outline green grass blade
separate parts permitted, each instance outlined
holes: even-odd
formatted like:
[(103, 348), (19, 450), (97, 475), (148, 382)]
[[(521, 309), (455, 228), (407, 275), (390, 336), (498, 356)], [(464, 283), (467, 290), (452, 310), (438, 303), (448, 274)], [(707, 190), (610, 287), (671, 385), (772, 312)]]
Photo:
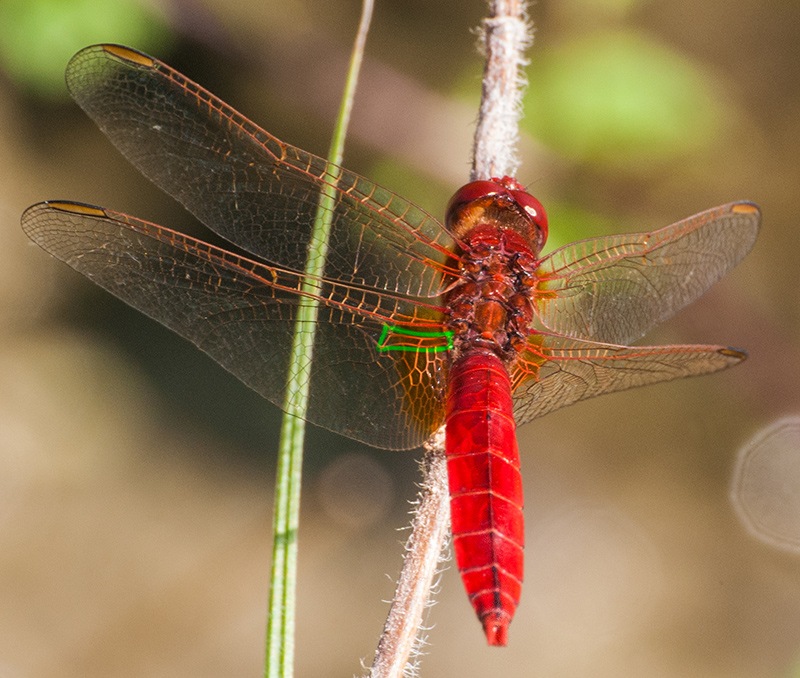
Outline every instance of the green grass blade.
[[(265, 678), (290, 678), (293, 674), (297, 555), (297, 533), (299, 521), (302, 458), (309, 393), (309, 382), (314, 340), (314, 328), (318, 315), (318, 303), (304, 294), (300, 299), (288, 375), (280, 442), (274, 514), (274, 537), (267, 630)], [(341, 164), (345, 138), (372, 10), (373, 0), (364, 0), (358, 33), (352, 52), (341, 105), (328, 156), (330, 163)], [(317, 289), (316, 279), (323, 275), (335, 195), (332, 189), (321, 193), (305, 270), (307, 277), (303, 287), (304, 292), (315, 293)]]

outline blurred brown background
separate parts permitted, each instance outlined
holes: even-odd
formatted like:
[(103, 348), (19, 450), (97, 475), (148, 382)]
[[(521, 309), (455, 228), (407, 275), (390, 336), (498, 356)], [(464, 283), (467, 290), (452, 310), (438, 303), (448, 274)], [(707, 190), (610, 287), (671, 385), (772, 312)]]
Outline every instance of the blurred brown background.
[[(773, 464), (768, 454), (742, 497), (767, 524), (780, 512), (780, 531), (765, 542), (748, 533), (731, 501), (731, 478), (740, 448), (782, 416), (800, 413), (800, 243), (796, 204), (800, 174), (800, 4), (738, 1), (542, 0), (531, 9), (537, 32), (531, 58), (520, 178), (550, 209), (552, 245), (603, 233), (652, 229), (719, 203), (745, 198), (762, 204), (765, 224), (755, 250), (730, 276), (647, 341), (727, 343), (748, 348), (751, 360), (728, 373), (606, 397), (556, 413), (521, 429), (528, 543), (525, 590), (508, 649), (487, 649), (454, 569), (443, 572), (421, 670), (425, 676), (800, 676), (800, 518), (797, 513), (799, 442), (785, 435)], [(189, 216), (129, 167), (65, 93), (61, 74), (70, 54), (90, 42), (122, 41), (158, 55), (285, 140), (324, 155), (358, 9), (353, 1), (175, 0), (169, 3), (3, 0), (0, 4), (0, 413), (0, 676), (254, 676), (261, 675), (274, 465), (279, 413), (189, 345), (123, 305), (26, 242), (18, 223), (23, 208), (42, 199), (67, 198), (100, 204), (198, 233)], [(408, 502), (416, 495), (416, 454), (377, 452), (313, 428), (307, 454), (300, 550), (297, 676), (350, 676), (371, 660), (401, 559)], [(451, 192), (466, 180), (481, 66), (471, 31), (485, 12), (483, 2), (378, 0), (345, 163), (440, 214)]]

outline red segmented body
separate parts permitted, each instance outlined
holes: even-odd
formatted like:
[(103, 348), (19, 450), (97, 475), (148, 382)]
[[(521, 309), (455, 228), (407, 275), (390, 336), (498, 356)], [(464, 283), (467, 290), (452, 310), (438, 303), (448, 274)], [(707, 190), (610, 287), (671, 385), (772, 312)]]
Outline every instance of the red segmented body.
[(507, 645), (507, 631), (520, 597), (523, 574), (524, 525), (523, 520), (523, 494), (510, 379), (508, 369), (527, 342), (533, 311), (532, 289), (536, 256), (548, 234), (543, 207), (511, 178), (469, 183), (456, 194), (448, 208), (448, 225), (462, 239), (461, 268), (463, 282), (453, 289), (448, 297), (449, 324), (454, 333), (454, 355), (446, 404), (446, 449), (451, 500), (451, 522), (456, 561), (466, 589), (491, 645)]
[(512, 407), (511, 386), (507, 370), (501, 360), (491, 351), (478, 350), (466, 354), (453, 365), (447, 400), (446, 442), (453, 542), (457, 563), (470, 599), (483, 626), (490, 645), (507, 644), (507, 629), (519, 601), (523, 576), (523, 548), (524, 544), (522, 480)]

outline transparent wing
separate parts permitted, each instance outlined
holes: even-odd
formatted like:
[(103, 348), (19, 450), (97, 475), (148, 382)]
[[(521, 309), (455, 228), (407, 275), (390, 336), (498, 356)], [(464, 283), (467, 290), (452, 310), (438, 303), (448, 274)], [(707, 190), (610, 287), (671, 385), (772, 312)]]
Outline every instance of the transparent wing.
[(538, 317), (545, 326), (553, 331), (578, 338), (618, 344), (627, 344), (641, 337), (653, 326), (666, 319), (697, 298), (743, 258), (753, 246), (760, 223), (760, 211), (756, 205), (746, 202), (737, 202), (711, 209), (652, 233), (621, 235), (580, 241), (563, 247), (544, 258), (537, 272), (536, 305)]
[(321, 192), (325, 186), (333, 190), (332, 225), (325, 276), (338, 281), (420, 296), (438, 296), (447, 285), (451, 274), (453, 239), (435, 219), (409, 202), (355, 174), (275, 138), (204, 89), (165, 64), (129, 48), (112, 45), (96, 45), (78, 52), (67, 66), (66, 81), (73, 97), (124, 155), (148, 178), (176, 199), (216, 233), (258, 257), (296, 271), (304, 270), (308, 243)]
[(280, 407), (283, 402), (289, 356), (300, 297), (314, 297), (321, 303), (318, 321), (299, 331), (315, 331), (308, 421), (378, 448), (401, 449), (419, 446), (443, 421), (443, 393), (446, 376), (446, 340), (442, 334), (442, 309), (425, 299), (362, 289), (323, 279), (317, 281), (318, 292), (314, 295), (301, 292), (302, 274), (240, 257), (174, 231), (116, 212), (78, 203), (54, 202), (35, 204), (22, 215), (23, 230), (37, 244), (119, 298), (191, 341), (258, 393)]
[(527, 349), (521, 353), (517, 362), (510, 370), (514, 395), (514, 414), (518, 425), (579, 401), (604, 394), (675, 379), (711, 373), (736, 365), (747, 357), (744, 352), (721, 346), (687, 345), (629, 347), (583, 341), (557, 335), (534, 334), (529, 340)]

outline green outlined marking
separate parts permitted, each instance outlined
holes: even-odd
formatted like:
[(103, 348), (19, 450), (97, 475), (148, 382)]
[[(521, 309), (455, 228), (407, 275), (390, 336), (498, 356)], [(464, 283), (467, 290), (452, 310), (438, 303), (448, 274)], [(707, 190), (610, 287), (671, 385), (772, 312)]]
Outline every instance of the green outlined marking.
[(453, 331), (420, 331), (384, 324), (377, 345), (378, 351), (382, 353), (392, 351), (414, 352), (418, 353), (447, 351), (453, 349)]

